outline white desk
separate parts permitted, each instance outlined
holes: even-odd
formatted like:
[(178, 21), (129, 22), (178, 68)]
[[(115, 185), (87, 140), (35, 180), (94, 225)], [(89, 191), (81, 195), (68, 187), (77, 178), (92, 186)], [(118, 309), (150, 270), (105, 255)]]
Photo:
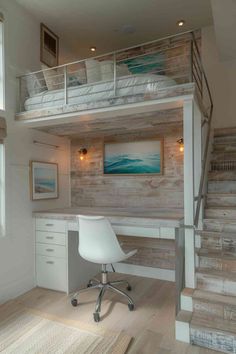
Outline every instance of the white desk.
[[(87, 282), (90, 278), (100, 271), (99, 266), (85, 261), (78, 254), (78, 224), (76, 220), (76, 215), (80, 214), (87, 215), (104, 215), (109, 219), (115, 231), (119, 235), (171, 239), (175, 239), (181, 220), (181, 212), (177, 215), (173, 213), (161, 210), (153, 209), (147, 211), (139, 210), (96, 208), (87, 208), (73, 209), (69, 208), (49, 211), (35, 212), (35, 225), (36, 245), (35, 249), (36, 255), (36, 277), (37, 285), (43, 287), (66, 292), (69, 293)], [(121, 263), (116, 265), (116, 270), (119, 272), (170, 280), (174, 281), (175, 277), (174, 271)]]

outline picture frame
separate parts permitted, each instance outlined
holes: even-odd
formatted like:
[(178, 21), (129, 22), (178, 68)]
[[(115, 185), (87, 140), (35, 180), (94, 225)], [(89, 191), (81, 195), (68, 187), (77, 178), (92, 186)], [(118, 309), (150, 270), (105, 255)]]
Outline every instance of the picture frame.
[(59, 196), (58, 173), (58, 164), (56, 163), (36, 161), (30, 161), (30, 190), (31, 200), (36, 201), (34, 200), (57, 199)]
[(42, 22), (40, 25), (40, 60), (41, 62), (49, 67), (53, 67), (58, 66), (59, 48), (59, 37), (45, 25)]
[(138, 140), (127, 142), (104, 142), (103, 157), (103, 175), (124, 175), (128, 176), (137, 175), (163, 175), (163, 164), (164, 160), (163, 151), (163, 147), (164, 143), (163, 138), (155, 138), (153, 139), (148, 139)]

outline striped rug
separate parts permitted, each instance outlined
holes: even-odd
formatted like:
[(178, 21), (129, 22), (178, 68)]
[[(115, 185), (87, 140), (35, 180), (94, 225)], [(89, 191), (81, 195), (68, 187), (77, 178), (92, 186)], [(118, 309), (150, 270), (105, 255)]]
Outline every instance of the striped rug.
[(72, 325), (67, 323), (70, 322), (58, 318), (53, 320), (44, 316), (37, 311), (26, 309), (22, 305), (14, 306), (11, 302), (6, 305), (0, 306), (0, 353), (9, 354), (85, 354), (124, 354), (132, 338), (123, 332), (117, 333), (102, 330), (95, 327), (86, 328), (74, 321)]

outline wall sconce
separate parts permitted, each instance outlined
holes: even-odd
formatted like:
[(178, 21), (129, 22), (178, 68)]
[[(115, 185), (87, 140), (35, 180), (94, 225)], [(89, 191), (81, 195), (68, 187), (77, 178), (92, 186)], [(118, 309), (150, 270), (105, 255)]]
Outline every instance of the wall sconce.
[(80, 148), (79, 152), (78, 150), (80, 158), (81, 161), (85, 159), (84, 158), (87, 153), (87, 149), (85, 148)]
[(178, 140), (177, 141), (179, 145), (179, 149), (181, 153), (182, 152), (184, 151), (184, 140), (185, 139), (181, 138)]

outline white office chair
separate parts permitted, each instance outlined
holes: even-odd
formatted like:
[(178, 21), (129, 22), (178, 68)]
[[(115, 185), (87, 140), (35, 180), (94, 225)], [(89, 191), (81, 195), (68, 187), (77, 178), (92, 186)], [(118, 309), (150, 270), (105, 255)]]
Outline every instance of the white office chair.
[(78, 302), (77, 298), (80, 293), (90, 289), (98, 288), (100, 291), (97, 300), (94, 314), (93, 314), (95, 323), (100, 321), (101, 302), (106, 290), (112, 290), (124, 296), (128, 299), (128, 307), (131, 312), (134, 308), (134, 304), (132, 299), (124, 292), (114, 286), (125, 282), (127, 286), (126, 288), (129, 292), (131, 288), (130, 284), (125, 280), (119, 280), (111, 282), (108, 281), (108, 277), (107, 264), (110, 264), (126, 260), (138, 251), (134, 250), (126, 254), (122, 250), (118, 241), (116, 235), (107, 219), (101, 216), (84, 216), (78, 215), (79, 229), (79, 248), (78, 250), (81, 257), (90, 262), (102, 264), (101, 281), (94, 279), (89, 280), (87, 288), (78, 291), (72, 298), (71, 303), (73, 306), (77, 306)]

